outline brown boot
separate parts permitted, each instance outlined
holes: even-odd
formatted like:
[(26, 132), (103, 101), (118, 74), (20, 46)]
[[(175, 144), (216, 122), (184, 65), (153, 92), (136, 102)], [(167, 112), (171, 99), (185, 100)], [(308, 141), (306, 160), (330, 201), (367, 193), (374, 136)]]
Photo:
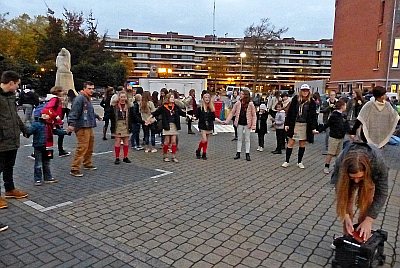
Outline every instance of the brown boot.
[(10, 191), (6, 191), (5, 194), (5, 198), (13, 198), (18, 199), (25, 198), (29, 195), (27, 193), (17, 189), (14, 189)]
[(4, 197), (0, 197), (0, 209), (4, 209), (8, 207), (7, 202), (7, 201)]

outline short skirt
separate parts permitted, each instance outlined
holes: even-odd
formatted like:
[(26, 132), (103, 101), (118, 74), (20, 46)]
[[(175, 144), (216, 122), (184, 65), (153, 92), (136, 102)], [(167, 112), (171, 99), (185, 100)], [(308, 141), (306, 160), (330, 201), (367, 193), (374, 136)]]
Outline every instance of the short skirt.
[(126, 120), (118, 120), (116, 123), (116, 129), (114, 134), (112, 135), (115, 137), (123, 138), (124, 137), (128, 137), (130, 136), (129, 131), (128, 124), (127, 126)]
[(173, 123), (169, 123), (169, 125), (170, 129), (168, 130), (163, 129), (162, 135), (163, 134), (165, 136), (167, 136), (178, 135), (178, 131), (175, 124)]
[(295, 125), (294, 129), (294, 133), (292, 139), (297, 140), (298, 140), (302, 141), (307, 140), (307, 123), (300, 123), (296, 122)]

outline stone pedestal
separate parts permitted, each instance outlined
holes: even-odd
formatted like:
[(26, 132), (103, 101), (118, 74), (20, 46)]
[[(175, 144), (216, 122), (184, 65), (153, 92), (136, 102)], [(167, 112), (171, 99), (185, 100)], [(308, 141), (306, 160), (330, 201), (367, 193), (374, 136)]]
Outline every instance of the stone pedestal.
[(57, 71), (56, 76), (55, 86), (61, 86), (64, 90), (68, 91), (70, 89), (75, 89), (74, 84), (73, 76), (72, 72), (58, 72)]

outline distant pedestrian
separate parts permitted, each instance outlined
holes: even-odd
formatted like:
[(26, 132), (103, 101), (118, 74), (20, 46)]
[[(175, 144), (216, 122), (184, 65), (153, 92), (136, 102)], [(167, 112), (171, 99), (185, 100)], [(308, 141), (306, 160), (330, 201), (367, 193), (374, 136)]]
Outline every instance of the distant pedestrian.
[[(195, 95), (195, 89), (190, 89), (189, 92), (189, 96), (185, 98), (184, 102), (186, 106), (186, 111), (189, 115), (193, 116), (193, 115), (197, 110), (197, 105)], [(192, 129), (192, 120), (190, 119), (189, 118), (187, 122), (188, 124), (188, 134), (195, 134)]]
[(93, 165), (92, 156), (94, 145), (94, 134), (93, 130), (96, 126), (96, 118), (101, 121), (101, 119), (94, 111), (93, 105), (91, 102), (91, 97), (94, 92), (94, 83), (89, 81), (83, 83), (83, 89), (80, 93), (74, 100), (69, 116), (69, 125), (68, 130), (71, 132), (75, 132), (77, 139), (77, 146), (71, 168), (70, 175), (77, 177), (82, 177), (83, 175), (80, 170), (83, 162), (84, 169), (91, 170), (96, 170), (97, 168)]
[(151, 117), (152, 113), (156, 110), (154, 104), (151, 100), (150, 92), (148, 91), (144, 91), (142, 97), (142, 99), (140, 105), (140, 113), (142, 122), (143, 133), (144, 137), (145, 149), (144, 151), (147, 153), (150, 152), (155, 153), (158, 151), (155, 147), (156, 124), (154, 123), (147, 125), (145, 125), (145, 121), (149, 118)]
[(19, 100), (20, 105), (22, 105), (25, 115), (24, 122), (26, 124), (30, 124), (32, 121), (32, 114), (33, 110), (39, 103), (39, 97), (34, 91), (31, 87), (32, 86), (28, 84), (25, 89), (22, 90), (20, 95)]
[(369, 101), (362, 107), (355, 123), (350, 133), (353, 140), (358, 130), (361, 126), (361, 140), (370, 144), (373, 144), (379, 148), (382, 148), (389, 140), (393, 134), (399, 121), (399, 115), (385, 99), (386, 97), (386, 89), (380, 86), (376, 86), (372, 91), (374, 100)]
[[(234, 89), (236, 90), (233, 90), (230, 102), (230, 110), (232, 110), (236, 102), (241, 99), (240, 98), (239, 95), (238, 90)], [(238, 137), (237, 130), (237, 126), (234, 124), (235, 120), (235, 115), (233, 115), (232, 119), (233, 123), (232, 123), (234, 130), (235, 135), (232, 141), (237, 141)]]
[(136, 94), (130, 110), (132, 120), (131, 123), (132, 124), (131, 129), (132, 132), (131, 137), (131, 143), (132, 149), (139, 151), (144, 149), (140, 144), (140, 135), (141, 123), (140, 104), (142, 99), (142, 95), (140, 94)]
[(232, 110), (226, 119), (225, 123), (229, 123), (233, 116), (235, 116), (235, 120), (234, 124), (236, 125), (238, 129), (237, 152), (234, 158), (235, 160), (240, 158), (242, 148), (243, 140), (243, 134), (245, 138), (246, 161), (251, 161), (250, 154), (250, 131), (256, 129), (256, 120), (257, 120), (255, 107), (253, 103), (250, 99), (250, 92), (247, 90), (242, 90), (240, 93), (240, 101), (237, 101)]
[[(20, 132), (26, 133), (26, 128), (17, 113), (15, 96), (15, 92), (20, 84), (20, 76), (13, 71), (6, 71), (2, 73), (0, 83), (0, 127), (1, 125), (0, 134), (0, 174), (3, 173), (3, 177), (5, 192), (5, 198), (14, 198), (18, 199), (27, 197), (28, 195), (26, 192), (16, 189), (14, 185), (13, 174), (13, 169), (14, 167), (18, 149), (20, 145)], [(0, 196), (0, 209), (7, 208), (7, 202), (4, 198)]]
[(100, 101), (100, 105), (104, 110), (103, 119), (104, 123), (103, 132), (103, 140), (107, 140), (107, 136), (106, 135), (107, 131), (110, 121), (110, 116), (112, 108), (111, 107), (111, 99), (113, 94), (114, 88), (112, 87), (107, 87), (101, 102)]
[[(328, 121), (328, 119), (331, 114), (335, 109), (335, 104), (338, 100), (336, 97), (336, 91), (332, 90), (329, 93), (329, 98), (321, 104), (320, 111), (323, 115), (323, 124), (326, 125)], [(325, 155), (327, 154), (328, 148), (329, 130), (331, 129), (327, 128), (326, 127), (325, 134), (325, 151), (322, 153)]]
[(167, 162), (171, 161), (168, 157), (168, 153), (169, 145), (171, 145), (172, 161), (176, 163), (179, 162), (176, 156), (177, 148), (176, 139), (178, 132), (181, 128), (180, 121), (180, 116), (187, 116), (178, 105), (175, 104), (175, 99), (173, 94), (169, 93), (164, 97), (164, 105), (160, 107), (154, 112), (153, 112), (151, 117), (147, 119), (145, 124), (149, 125), (154, 122), (154, 118), (158, 118), (158, 116), (162, 115), (162, 121), (164, 141), (163, 148), (163, 161)]
[(259, 111), (256, 114), (257, 118), (256, 127), (256, 132), (258, 135), (258, 146), (257, 151), (263, 152), (264, 148), (265, 135), (267, 132), (267, 125), (268, 115), (267, 108), (265, 104), (261, 104), (259, 107)]
[(346, 102), (343, 100), (338, 100), (335, 104), (335, 110), (331, 114), (328, 120), (327, 126), (325, 126), (330, 128), (328, 144), (328, 150), (327, 155), (325, 161), (324, 173), (328, 175), (330, 171), (329, 169), (332, 158), (338, 155), (341, 151), (343, 147), (343, 141), (346, 134), (348, 133), (350, 129), (344, 113), (346, 109)]
[(283, 167), (288, 167), (293, 148), (297, 140), (299, 142), (298, 159), (297, 166), (302, 169), (305, 168), (302, 161), (305, 151), (306, 142), (313, 143), (314, 141), (314, 135), (318, 134), (317, 127), (317, 120), (316, 105), (310, 92), (310, 86), (307, 84), (303, 84), (300, 88), (299, 95), (293, 96), (285, 121), (285, 130), (289, 139), (286, 151), (286, 159), (282, 166)]
[(282, 154), (282, 150), (285, 149), (285, 136), (286, 138), (284, 126), (286, 114), (284, 109), (283, 108), (283, 104), (280, 102), (278, 102), (275, 107), (275, 108), (277, 112), (274, 119), (275, 128), (276, 136), (276, 149), (271, 153), (276, 154)]
[(114, 148), (115, 154), (115, 159), (114, 164), (120, 164), (120, 154), (121, 142), (123, 142), (123, 162), (127, 163), (131, 163), (128, 157), (129, 149), (129, 138), (131, 130), (132, 122), (131, 116), (129, 110), (132, 104), (128, 99), (127, 93), (124, 91), (120, 91), (118, 94), (118, 99), (115, 100), (115, 103), (111, 103), (110, 111), (111, 129), (112, 136), (115, 138)]
[(212, 134), (212, 130), (214, 125), (214, 121), (222, 123), (220, 119), (216, 117), (214, 103), (212, 99), (210, 94), (208, 92), (202, 95), (202, 101), (201, 106), (199, 106), (195, 112), (195, 117), (199, 120), (198, 125), (200, 131), (201, 137), (198, 148), (196, 151), (196, 156), (198, 159), (202, 158), (203, 160), (207, 160), (207, 152), (208, 142), (210, 134)]

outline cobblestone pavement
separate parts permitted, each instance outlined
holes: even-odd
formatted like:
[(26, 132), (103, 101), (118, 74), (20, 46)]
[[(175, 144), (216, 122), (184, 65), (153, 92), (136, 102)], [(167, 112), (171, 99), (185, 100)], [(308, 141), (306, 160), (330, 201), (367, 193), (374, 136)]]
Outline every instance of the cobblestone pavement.
[[(274, 132), (267, 134), (265, 152), (256, 152), (257, 143), (256, 134), (252, 134), (251, 162), (233, 159), (236, 143), (231, 141), (232, 133), (221, 133), (211, 138), (207, 161), (195, 159), (194, 154), (200, 135), (186, 135), (185, 123), (179, 137), (179, 163), (163, 163), (161, 153), (130, 152), (131, 164), (113, 165), (113, 140), (101, 141), (101, 122), (96, 129), (94, 164), (99, 168), (95, 171), (84, 171), (84, 177), (76, 178), (69, 175), (69, 166), (72, 158), (55, 158), (52, 162), (52, 175), (60, 181), (56, 184), (33, 186), (33, 160), (26, 158), (32, 151), (28, 140), (21, 138), (23, 145), (19, 151), (15, 172), (15, 179), (17, 186), (29, 192), (29, 198), (22, 200), (9, 200), (9, 208), (0, 211), (1, 221), (9, 225), (10, 229), (0, 234), (0, 267), (272, 267), (330, 267), (332, 252), (330, 246), (333, 236), (341, 233), (341, 227), (335, 217), (334, 192), (328, 177), (322, 173), (324, 158), (321, 154), (324, 133), (317, 138), (316, 143), (307, 147), (304, 162), (306, 168), (302, 170), (296, 167), (297, 150), (295, 148), (291, 165), (286, 169), (280, 167), (284, 159), (284, 155), (271, 155), (275, 145)], [(387, 146), (383, 152), (390, 166), (390, 194), (387, 204), (374, 225), (389, 232), (388, 242), (400, 253), (399, 227), (400, 201), (399, 147)], [(394, 253), (392, 248), (386, 243), (385, 250), (387, 257), (385, 267), (389, 267)], [(65, 138), (65, 148), (72, 152), (76, 141), (74, 136)], [(400, 267), (398, 260), (394, 267)]]

